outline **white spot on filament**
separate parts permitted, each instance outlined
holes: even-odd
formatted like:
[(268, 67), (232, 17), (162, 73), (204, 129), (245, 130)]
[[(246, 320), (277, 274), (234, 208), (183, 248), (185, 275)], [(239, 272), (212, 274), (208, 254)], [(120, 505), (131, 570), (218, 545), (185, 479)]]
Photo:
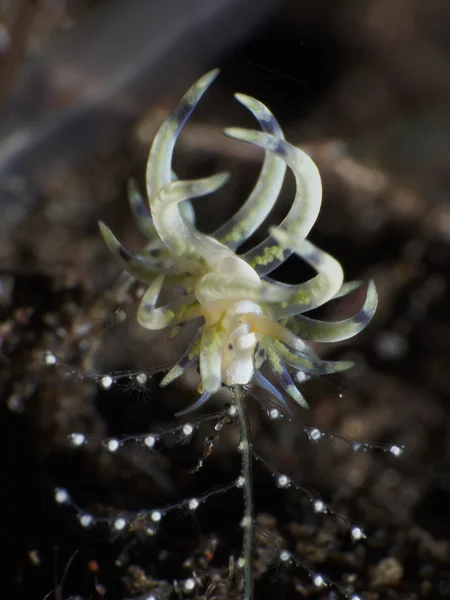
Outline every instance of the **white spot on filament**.
[(93, 516), (88, 514), (83, 514), (79, 516), (79, 518), (80, 524), (84, 527), (88, 527), (92, 524), (93, 520)]
[(146, 374), (145, 373), (141, 373), (137, 375), (136, 378), (137, 383), (141, 385), (145, 385), (146, 383), (148, 378)]
[(65, 489), (61, 488), (57, 488), (56, 490), (55, 488), (55, 500), (58, 504), (62, 504), (67, 502), (69, 499), (69, 495), (67, 491)]
[(80, 433), (73, 433), (69, 436), (71, 441), (74, 446), (79, 446), (83, 445), (86, 441), (86, 437), (84, 434)]
[(123, 518), (119, 518), (115, 520), (114, 525), (114, 529), (117, 529), (115, 530), (120, 531), (124, 529), (126, 525), (126, 520)]
[(152, 448), (153, 448), (156, 442), (156, 440), (155, 436), (151, 435), (147, 435), (149, 436), (146, 436), (144, 442), (147, 447)]
[(244, 557), (240, 557), (237, 562), (237, 567), (243, 569), (246, 563), (246, 562)]
[(185, 580), (184, 585), (184, 589), (186, 592), (190, 592), (194, 590), (195, 586), (195, 581), (193, 578), (189, 578)]
[(277, 480), (277, 486), (281, 488), (285, 488), (289, 487), (290, 483), (290, 482), (289, 478), (285, 475), (281, 474), (282, 475), (278, 475)]
[(396, 457), (398, 457), (402, 455), (404, 450), (403, 448), (396, 445), (392, 445), (389, 449), (389, 452)]
[(316, 499), (313, 504), (313, 508), (316, 513), (319, 513), (326, 512), (326, 507), (323, 501), (319, 499)]
[(47, 365), (54, 365), (57, 363), (57, 359), (55, 355), (54, 354), (50, 352), (46, 352), (44, 355), (44, 363)]
[(317, 428), (313, 428), (309, 430), (309, 435), (311, 440), (315, 441), (319, 440), (322, 436), (322, 434)]
[(118, 449), (120, 445), (118, 440), (114, 439), (112, 439), (108, 441), (107, 445), (107, 449), (111, 452), (116, 452)]
[(103, 376), (100, 381), (100, 385), (104, 388), (102, 389), (110, 389), (114, 382), (112, 377), (108, 375), (104, 376)]
[(243, 476), (239, 476), (236, 483), (236, 487), (241, 488), (244, 486), (245, 482), (245, 478)]
[(290, 553), (286, 550), (282, 550), (279, 555), (280, 560), (284, 562), (290, 561), (291, 557)]
[(152, 521), (156, 523), (160, 521), (162, 517), (162, 515), (160, 511), (156, 511), (156, 510), (152, 512), (150, 517)]
[(277, 408), (273, 408), (269, 410), (269, 417), (274, 420), (279, 419), (281, 415), (280, 416), (280, 412)]
[(326, 583), (322, 575), (318, 574), (316, 574), (313, 579), (313, 582), (316, 587), (322, 587), (326, 585)]
[(199, 501), (195, 498), (189, 499), (188, 506), (190, 510), (195, 510), (197, 509), (199, 505)]
[(297, 371), (295, 374), (295, 379), (296, 379), (298, 383), (303, 383), (309, 380), (310, 379), (309, 375), (302, 371)]
[(194, 430), (193, 426), (190, 424), (185, 424), (182, 429), (184, 435), (188, 436), (192, 435), (192, 434)]
[(358, 540), (363, 539), (366, 537), (362, 529), (356, 526), (352, 528), (350, 533), (353, 540), (353, 541), (357, 541)]
[(252, 523), (252, 520), (248, 517), (247, 516), (242, 519), (240, 525), (242, 526), (240, 527), (246, 528), (250, 527)]

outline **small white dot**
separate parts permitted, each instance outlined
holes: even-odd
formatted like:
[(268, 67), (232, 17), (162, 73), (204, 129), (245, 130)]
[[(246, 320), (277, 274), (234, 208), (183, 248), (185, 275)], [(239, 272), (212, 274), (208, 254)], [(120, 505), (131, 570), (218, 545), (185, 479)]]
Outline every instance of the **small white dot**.
[(237, 562), (237, 567), (243, 569), (246, 563), (246, 562), (244, 557), (240, 557)]
[(156, 532), (155, 531), (152, 527), (147, 527), (145, 530), (146, 535), (150, 537), (155, 535)]
[(55, 501), (60, 504), (62, 504), (68, 501), (69, 497), (68, 493), (65, 489), (61, 488), (57, 488), (55, 491)]
[(319, 513), (326, 512), (326, 508), (324, 503), (322, 500), (318, 499), (316, 500), (315, 500), (313, 504), (313, 508), (316, 513)]
[(114, 524), (114, 528), (119, 531), (123, 530), (125, 528), (126, 524), (126, 520), (122, 518), (119, 518), (115, 520)]
[(269, 417), (274, 420), (278, 419), (280, 417), (280, 413), (278, 409), (274, 408), (273, 408), (269, 410)]
[(114, 381), (113, 380), (111, 376), (110, 376), (107, 375), (102, 377), (100, 382), (101, 386), (105, 389), (110, 389)]
[(93, 520), (93, 516), (88, 514), (83, 514), (79, 516), (79, 518), (80, 524), (84, 527), (88, 527), (92, 524)]
[(153, 511), (151, 514), (151, 520), (156, 523), (160, 521), (162, 517), (162, 515), (160, 511)]
[(120, 445), (118, 440), (114, 439), (112, 439), (108, 441), (107, 445), (107, 449), (111, 452), (116, 452), (118, 449)]
[(280, 560), (284, 562), (285, 562), (289, 561), (291, 557), (290, 553), (286, 550), (282, 550), (279, 555)]
[(236, 482), (236, 487), (241, 488), (244, 486), (245, 482), (245, 478), (243, 476), (239, 476)]
[(182, 429), (184, 435), (188, 436), (192, 435), (192, 434), (194, 430), (193, 426), (190, 424), (185, 424)]
[(195, 580), (192, 578), (188, 578), (190, 579), (185, 580), (184, 585), (184, 589), (186, 592), (190, 592), (194, 590), (195, 586)]
[(50, 352), (46, 352), (44, 356), (44, 361), (46, 365), (54, 365), (57, 363), (57, 359), (55, 355), (54, 354)]
[(302, 371), (298, 371), (295, 375), (295, 379), (296, 379), (298, 383), (303, 383), (309, 380), (311, 378), (306, 373)]
[(195, 510), (197, 509), (199, 505), (199, 501), (195, 498), (189, 499), (188, 506), (190, 510)]
[(252, 519), (247, 516), (246, 516), (242, 518), (240, 523), (241, 527), (246, 528), (250, 527), (252, 523)]
[(279, 475), (277, 478), (277, 486), (281, 488), (284, 488), (289, 487), (290, 483), (290, 482), (289, 478), (285, 475)]
[(144, 441), (144, 442), (147, 447), (152, 448), (153, 448), (156, 442), (156, 440), (155, 436), (151, 435), (147, 435)]
[(316, 574), (313, 579), (313, 582), (316, 587), (322, 587), (326, 585), (325, 581), (322, 575), (318, 574)]
[(137, 375), (136, 378), (137, 383), (141, 385), (145, 385), (148, 379), (147, 375), (145, 373), (141, 373)]
[(84, 434), (80, 433), (73, 433), (69, 436), (71, 441), (74, 446), (79, 446), (83, 445), (86, 441), (86, 438)]
[(237, 412), (237, 410), (236, 406), (233, 405), (229, 407), (228, 414), (232, 417), (236, 416)]
[(314, 441), (315, 441), (319, 440), (322, 436), (322, 434), (317, 428), (313, 428), (309, 430), (309, 432), (310, 438)]
[(360, 528), (356, 526), (351, 529), (351, 536), (354, 541), (361, 540), (359, 539), (363, 539), (366, 537), (364, 533), (361, 528)]
[(396, 445), (392, 445), (389, 450), (390, 453), (396, 457), (398, 457), (402, 455), (403, 453), (403, 448), (400, 447)]

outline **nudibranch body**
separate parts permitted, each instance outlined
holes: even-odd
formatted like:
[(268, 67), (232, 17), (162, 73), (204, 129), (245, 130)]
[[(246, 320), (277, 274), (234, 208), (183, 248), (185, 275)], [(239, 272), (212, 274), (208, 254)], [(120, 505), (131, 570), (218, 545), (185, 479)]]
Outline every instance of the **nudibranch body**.
[[(206, 235), (196, 228), (191, 199), (212, 193), (225, 183), (228, 174), (217, 174), (201, 180), (179, 181), (171, 168), (173, 150), (178, 134), (200, 99), (219, 72), (214, 70), (204, 76), (192, 86), (156, 134), (147, 162), (146, 181), (150, 212), (135, 185), (130, 184), (130, 203), (140, 228), (149, 240), (140, 255), (134, 256), (123, 247), (106, 225), (100, 223), (101, 232), (112, 253), (132, 277), (148, 285), (139, 307), (137, 317), (140, 324), (151, 331), (171, 327), (173, 335), (186, 322), (199, 318), (199, 331), (184, 355), (163, 378), (161, 385), (168, 385), (198, 361), (201, 379), (199, 400), (184, 413), (201, 405), (223, 385), (231, 387), (253, 383), (268, 390), (284, 405), (283, 394), (259, 372), (264, 362), (268, 363), (282, 390), (303, 407), (307, 405), (294, 380), (302, 381), (306, 375), (335, 373), (353, 366), (348, 361), (332, 362), (321, 360), (303, 340), (330, 342), (348, 339), (363, 329), (376, 311), (377, 297), (374, 282), (369, 282), (365, 304), (355, 316), (338, 322), (324, 322), (304, 317), (304, 313), (346, 294), (359, 286), (359, 282), (343, 283), (343, 271), (338, 261), (309, 242), (306, 238), (319, 214), (322, 192), (320, 175), (315, 164), (307, 154), (287, 142), (279, 125), (267, 107), (255, 99), (242, 94), (234, 96), (257, 118), (262, 131), (228, 128), (225, 135), (265, 149), (265, 157), (260, 176), (251, 194), (238, 212), (212, 235)], [(291, 208), (279, 227), (271, 228), (269, 236), (252, 250), (238, 255), (235, 250), (262, 224), (277, 200), (287, 166), (295, 176), (297, 189)], [(297, 285), (280, 284), (267, 276), (293, 253), (317, 270), (317, 275), (308, 281)], [(163, 286), (181, 288), (180, 297), (165, 306), (156, 306)]]

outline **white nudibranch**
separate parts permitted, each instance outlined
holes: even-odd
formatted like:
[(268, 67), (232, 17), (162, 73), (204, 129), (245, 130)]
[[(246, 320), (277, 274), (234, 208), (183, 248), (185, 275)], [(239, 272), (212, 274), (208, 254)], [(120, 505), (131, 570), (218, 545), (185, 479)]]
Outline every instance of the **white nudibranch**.
[[(100, 230), (113, 255), (132, 277), (148, 286), (138, 309), (137, 318), (142, 327), (152, 330), (171, 328), (173, 335), (186, 322), (199, 318), (198, 333), (182, 357), (164, 377), (160, 385), (168, 385), (198, 361), (200, 369), (200, 399), (180, 415), (200, 406), (223, 385), (230, 387), (252, 383), (267, 390), (286, 406), (280, 389), (306, 409), (307, 404), (294, 381), (302, 379), (296, 375), (328, 374), (343, 371), (353, 366), (349, 361), (332, 362), (321, 360), (304, 341), (334, 342), (351, 338), (367, 326), (377, 308), (377, 295), (374, 283), (370, 280), (364, 305), (353, 317), (337, 322), (324, 322), (305, 317), (304, 313), (349, 293), (359, 286), (360, 282), (343, 283), (343, 271), (338, 261), (306, 240), (320, 210), (322, 192), (320, 175), (315, 164), (307, 154), (287, 142), (278, 123), (266, 106), (254, 98), (241, 94), (234, 95), (256, 118), (262, 131), (228, 128), (224, 135), (265, 149), (265, 156), (260, 176), (252, 192), (238, 212), (212, 235), (206, 235), (196, 228), (191, 199), (212, 193), (225, 183), (228, 174), (217, 174), (205, 179), (179, 181), (171, 168), (174, 146), (181, 129), (218, 72), (213, 70), (202, 77), (192, 86), (156, 134), (149, 155), (146, 172), (146, 183), (150, 212), (133, 182), (129, 188), (130, 203), (140, 229), (149, 240), (139, 256), (134, 256), (124, 248), (105, 224), (100, 223)], [(236, 255), (236, 250), (260, 226), (275, 204), (288, 166), (295, 176), (297, 189), (291, 208), (279, 227), (272, 228), (264, 241), (246, 253)], [(294, 252), (318, 273), (311, 280), (295, 285), (281, 284), (269, 278), (269, 274), (286, 260)], [(180, 297), (164, 306), (157, 306), (159, 295), (164, 286), (181, 289)], [(261, 374), (260, 369), (267, 362), (280, 386), (275, 386)]]

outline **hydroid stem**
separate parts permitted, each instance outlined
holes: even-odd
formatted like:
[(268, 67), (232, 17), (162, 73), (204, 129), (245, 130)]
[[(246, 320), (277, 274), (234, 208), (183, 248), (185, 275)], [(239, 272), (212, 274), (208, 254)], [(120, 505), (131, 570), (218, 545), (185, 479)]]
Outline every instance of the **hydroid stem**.
[(241, 475), (243, 484), (242, 485), (244, 501), (244, 514), (242, 523), (243, 531), (243, 543), (242, 556), (244, 580), (244, 600), (252, 600), (253, 596), (253, 580), (252, 565), (254, 522), (254, 511), (252, 481), (252, 448), (250, 430), (250, 424), (244, 403), (245, 397), (245, 393), (242, 386), (233, 386), (233, 398), (237, 413), (241, 434), (240, 449), (242, 457), (242, 470)]

